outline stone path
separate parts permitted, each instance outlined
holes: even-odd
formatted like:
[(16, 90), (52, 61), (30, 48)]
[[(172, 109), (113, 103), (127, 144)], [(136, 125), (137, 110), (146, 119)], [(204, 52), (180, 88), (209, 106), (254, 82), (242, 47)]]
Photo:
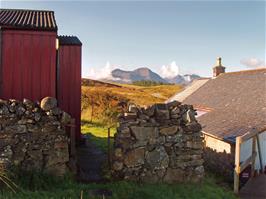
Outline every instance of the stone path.
[(78, 180), (85, 183), (94, 182), (103, 182), (104, 180), (102, 176), (102, 166), (107, 159), (107, 158), (106, 154), (93, 143), (89, 141), (87, 137), (85, 144), (77, 148), (77, 153), (78, 173)]
[(247, 182), (247, 183), (240, 191), (240, 195), (239, 193), (240, 199), (266, 199), (266, 175), (264, 174), (262, 174), (254, 178)]

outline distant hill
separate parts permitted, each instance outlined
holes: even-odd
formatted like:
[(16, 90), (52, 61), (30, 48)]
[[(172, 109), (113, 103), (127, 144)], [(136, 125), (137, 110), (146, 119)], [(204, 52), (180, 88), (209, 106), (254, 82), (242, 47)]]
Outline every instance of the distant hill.
[(114, 78), (114, 79), (119, 81), (131, 83), (136, 81), (147, 80), (158, 82), (166, 83), (168, 82), (156, 73), (147, 68), (143, 67), (144, 68), (139, 68), (133, 71), (125, 71), (120, 69), (116, 69), (112, 71), (112, 75)]
[(172, 78), (163, 78), (158, 74), (146, 67), (142, 67), (132, 71), (127, 71), (119, 69), (116, 69), (111, 72), (111, 78), (101, 79), (101, 81), (108, 82), (127, 83), (131, 83), (139, 81), (150, 81), (155, 82), (176, 84), (180, 84), (184, 85), (189, 83), (195, 79), (201, 78), (200, 77), (199, 75), (193, 74), (178, 75)]
[(170, 83), (179, 84), (187, 84), (191, 82), (195, 79), (199, 79), (200, 77), (200, 76), (195, 74), (189, 75), (191, 74), (188, 74), (184, 75), (178, 75), (172, 78), (166, 78), (166, 81)]

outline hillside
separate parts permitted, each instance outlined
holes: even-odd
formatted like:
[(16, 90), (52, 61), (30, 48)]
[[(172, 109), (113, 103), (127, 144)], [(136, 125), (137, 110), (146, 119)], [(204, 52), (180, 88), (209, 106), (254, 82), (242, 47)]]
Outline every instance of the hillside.
[(107, 77), (99, 80), (106, 82), (112, 82), (119, 83), (130, 84), (137, 81), (151, 81), (160, 83), (164, 83), (177, 84), (185, 85), (191, 82), (195, 79), (201, 78), (199, 77), (201, 76), (194, 74), (187, 74), (181, 75), (183, 74), (177, 74), (176, 76), (163, 78), (158, 74), (150, 69), (146, 67), (142, 67), (131, 71), (122, 70), (118, 68), (110, 72), (112, 73)]
[(120, 69), (116, 69), (112, 71), (112, 76), (116, 79), (127, 82), (131, 82), (143, 80), (149, 80), (159, 82), (167, 83), (167, 81), (154, 72), (147, 68), (139, 68), (133, 71), (125, 71)]
[(114, 84), (97, 81), (93, 80), (83, 79), (82, 84), (82, 119), (84, 120), (103, 123), (114, 123), (117, 115), (119, 111), (118, 104), (120, 102), (129, 102), (134, 103), (141, 106), (145, 106), (150, 105), (155, 103), (159, 103), (163, 102), (176, 93), (181, 90), (181, 86), (177, 85), (169, 85), (151, 86), (147, 87), (131, 85), (119, 84)]

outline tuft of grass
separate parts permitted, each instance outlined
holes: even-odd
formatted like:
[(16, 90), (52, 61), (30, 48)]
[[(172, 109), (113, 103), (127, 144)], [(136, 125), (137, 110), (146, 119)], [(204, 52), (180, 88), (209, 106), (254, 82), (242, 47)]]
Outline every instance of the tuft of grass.
[(18, 188), (18, 186), (9, 178), (7, 173), (4, 168), (1, 167), (0, 170), (0, 185), (2, 184), (8, 188), (10, 190), (15, 193), (17, 192)]

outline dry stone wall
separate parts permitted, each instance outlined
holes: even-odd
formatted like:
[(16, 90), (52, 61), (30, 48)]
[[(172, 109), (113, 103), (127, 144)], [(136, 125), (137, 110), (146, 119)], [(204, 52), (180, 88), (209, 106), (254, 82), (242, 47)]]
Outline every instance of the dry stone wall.
[(41, 104), (34, 103), (26, 99), (23, 100), (23, 102), (15, 100), (0, 100), (0, 167), (5, 167), (16, 166), (22, 169), (27, 170), (43, 171), (58, 175), (63, 175), (67, 170), (67, 164), (69, 160), (69, 140), (64, 127), (70, 120), (70, 116), (58, 108), (56, 99), (47, 97), (41, 101)]
[(200, 182), (204, 175), (203, 158), (203, 139), (201, 131), (201, 125), (196, 121), (195, 112), (192, 106), (188, 105), (183, 105), (176, 101), (166, 104), (156, 104), (147, 108), (140, 108), (133, 105), (129, 106), (128, 111), (122, 114), (120, 118), (119, 126), (115, 135), (113, 159), (112, 164), (112, 173), (115, 178), (144, 182), (154, 183), (161, 182), (169, 183), (184, 182)]

